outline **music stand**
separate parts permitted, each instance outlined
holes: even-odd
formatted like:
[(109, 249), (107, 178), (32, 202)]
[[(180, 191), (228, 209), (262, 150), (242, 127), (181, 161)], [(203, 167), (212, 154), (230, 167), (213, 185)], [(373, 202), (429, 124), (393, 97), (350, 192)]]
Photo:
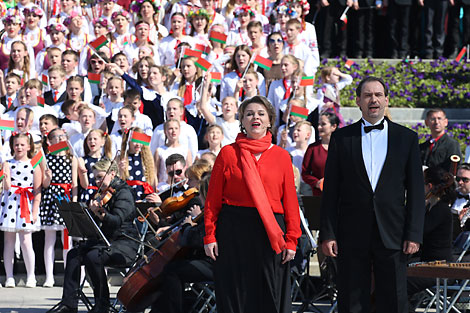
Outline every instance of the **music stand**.
[(62, 217), (67, 227), (68, 232), (70, 236), (83, 238), (88, 239), (99, 239), (103, 240), (107, 247), (110, 247), (110, 244), (93, 218), (88, 210), (83, 203), (62, 201), (56, 200), (57, 206), (58, 204), (59, 213)]

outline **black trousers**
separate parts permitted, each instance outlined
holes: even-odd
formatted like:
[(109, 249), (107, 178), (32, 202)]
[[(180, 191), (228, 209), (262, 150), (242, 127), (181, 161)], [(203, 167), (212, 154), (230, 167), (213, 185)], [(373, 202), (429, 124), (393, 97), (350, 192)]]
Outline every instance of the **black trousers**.
[(201, 259), (197, 260), (179, 260), (169, 263), (164, 270), (157, 298), (152, 307), (151, 313), (183, 313), (183, 300), (184, 284), (191, 282), (198, 282), (213, 281), (213, 273), (212, 262), (205, 259)]
[(64, 282), (62, 299), (62, 303), (72, 308), (78, 307), (78, 290), (80, 283), (80, 271), (81, 265), (85, 265), (86, 270), (93, 286), (94, 296), (96, 304), (109, 305), (109, 290), (107, 282), (107, 278), (104, 267), (107, 266), (125, 266), (129, 262), (129, 257), (118, 248), (118, 244), (108, 249), (106, 247), (90, 244), (83, 244), (69, 251), (67, 255), (67, 261), (64, 276)]
[[(470, 43), (470, 4), (465, 4), (460, 0), (456, 0), (454, 6), (449, 6), (448, 23), (448, 31), (449, 45), (452, 50), (460, 50), (464, 46)], [(462, 7), (464, 14), (462, 21), (463, 22), (462, 33), (460, 31), (460, 11)]]
[[(216, 291), (217, 313), (292, 313), (290, 291), (290, 263), (281, 264), (281, 253), (276, 255), (271, 246), (266, 231), (256, 208), (251, 208), (223, 205), (218, 218), (216, 235), (219, 249), (219, 254), (214, 265), (214, 274)], [(284, 219), (282, 215), (275, 214), (276, 219), (282, 230), (285, 231)]]
[(444, 28), (446, 15), (448, 6), (448, 1), (438, 0), (424, 0), (424, 18), (425, 22), (424, 39), (423, 47), (425, 57), (439, 57), (443, 55), (444, 47), (445, 36), (445, 32)]
[(347, 45), (347, 27), (344, 27), (344, 23), (340, 19), (341, 15), (345, 8), (337, 1), (330, 1), (330, 5), (326, 7), (322, 7), (319, 13), (319, 20), (321, 33), (319, 37), (321, 38), (320, 44), (319, 46), (321, 55), (325, 55), (326, 57), (342, 55), (346, 53)]
[(357, 58), (368, 57), (373, 57), (374, 41), (374, 17), (375, 9), (363, 9), (355, 11), (351, 8), (349, 12), (354, 22), (351, 26), (353, 26), (353, 39), (354, 37), (353, 46), (353, 57), (359, 57)]
[(390, 30), (390, 52), (392, 57), (397, 57), (401, 58), (406, 56), (409, 52), (409, 34), (410, 12), (411, 5), (398, 5), (395, 0), (390, 0), (388, 10), (387, 12)]
[(407, 304), (407, 275), (406, 277), (407, 256), (400, 250), (393, 250), (385, 248), (378, 232), (377, 226), (374, 224), (370, 242), (361, 247), (366, 240), (357, 239), (357, 245), (349, 246), (345, 246), (338, 242), (338, 305), (339, 313), (360, 313), (371, 312), (371, 282), (373, 274), (375, 284), (376, 312), (385, 313), (401, 313), (408, 312)]

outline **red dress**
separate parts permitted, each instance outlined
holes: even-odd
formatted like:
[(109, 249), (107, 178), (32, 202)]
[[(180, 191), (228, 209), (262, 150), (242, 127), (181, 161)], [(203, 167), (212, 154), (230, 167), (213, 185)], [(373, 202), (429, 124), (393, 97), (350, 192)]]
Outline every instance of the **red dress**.
[(301, 175), (304, 182), (310, 185), (314, 196), (321, 196), (322, 192), (320, 189), (316, 188), (316, 185), (319, 180), (324, 177), (324, 173), (325, 167), (328, 152), (322, 145), (320, 140), (314, 143), (309, 145), (304, 156), (302, 167), (302, 171)]

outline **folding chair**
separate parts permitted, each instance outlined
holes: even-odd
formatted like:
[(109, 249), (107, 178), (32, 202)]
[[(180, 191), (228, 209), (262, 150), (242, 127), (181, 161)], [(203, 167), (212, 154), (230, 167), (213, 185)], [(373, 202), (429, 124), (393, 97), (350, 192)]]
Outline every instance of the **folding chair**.
[(208, 313), (212, 313), (216, 312), (216, 303), (214, 283), (212, 282), (202, 282), (200, 283), (190, 283), (188, 286), (188, 291), (191, 291), (196, 297), (192, 306), (189, 312), (192, 313), (201, 313), (203, 312)]

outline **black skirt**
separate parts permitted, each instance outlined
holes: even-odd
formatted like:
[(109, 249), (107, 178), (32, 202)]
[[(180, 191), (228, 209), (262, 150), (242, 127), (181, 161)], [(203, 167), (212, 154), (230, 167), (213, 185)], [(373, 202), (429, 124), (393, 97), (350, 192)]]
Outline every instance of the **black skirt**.
[[(252, 208), (223, 205), (218, 218), (216, 235), (219, 255), (216, 260), (214, 268), (217, 308), (218, 313), (249, 313), (253, 312), (260, 313), (291, 313), (290, 280), (290, 263), (282, 264), (282, 254), (276, 255), (272, 249), (264, 226), (256, 208)], [(276, 219), (281, 228), (285, 233), (285, 224), (283, 215), (275, 214)]]

